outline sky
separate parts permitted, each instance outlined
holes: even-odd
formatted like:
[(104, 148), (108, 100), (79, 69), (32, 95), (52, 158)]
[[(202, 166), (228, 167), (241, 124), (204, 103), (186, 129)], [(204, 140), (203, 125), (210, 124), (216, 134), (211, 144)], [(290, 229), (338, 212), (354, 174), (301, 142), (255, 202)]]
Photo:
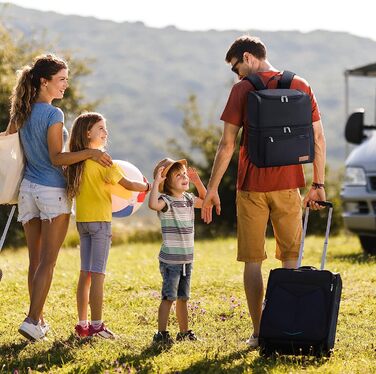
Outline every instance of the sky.
[(100, 0), (85, 1), (75, 0), (9, 0), (7, 1), (24, 7), (47, 11), (51, 10), (59, 13), (89, 16), (121, 22), (126, 21), (142, 21), (145, 25), (158, 28), (173, 25), (182, 30), (207, 30), (211, 29), (222, 30), (246, 30), (255, 29), (268, 31), (285, 30), (295, 30), (306, 32), (319, 29), (333, 31), (344, 31), (359, 36), (367, 37), (376, 41), (376, 22), (374, 10), (370, 6), (374, 0), (283, 0), (266, 0), (262, 1), (246, 0)]

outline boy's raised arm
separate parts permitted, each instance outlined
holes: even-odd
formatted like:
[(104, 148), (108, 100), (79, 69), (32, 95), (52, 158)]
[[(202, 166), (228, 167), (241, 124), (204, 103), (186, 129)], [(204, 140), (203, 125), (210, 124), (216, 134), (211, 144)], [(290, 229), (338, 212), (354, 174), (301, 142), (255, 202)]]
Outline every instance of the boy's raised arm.
[(200, 208), (202, 207), (202, 203), (206, 195), (206, 189), (197, 172), (195, 168), (189, 167), (187, 171), (187, 173), (189, 177), (191, 182), (193, 183), (197, 190), (199, 196), (196, 200), (195, 206), (196, 208)]
[(151, 189), (149, 197), (149, 201), (148, 205), (150, 209), (158, 211), (161, 211), (166, 205), (166, 204), (163, 200), (159, 199), (158, 198), (158, 189), (160, 182), (161, 182), (166, 178), (161, 175), (164, 168), (165, 167), (160, 167), (162, 168), (159, 168)]

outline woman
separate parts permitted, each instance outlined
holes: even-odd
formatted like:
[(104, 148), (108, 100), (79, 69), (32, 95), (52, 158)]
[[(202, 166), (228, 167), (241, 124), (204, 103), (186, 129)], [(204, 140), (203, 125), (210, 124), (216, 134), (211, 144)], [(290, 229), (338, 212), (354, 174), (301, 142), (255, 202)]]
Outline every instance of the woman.
[(29, 254), (29, 266), (28, 283), (30, 298), (30, 307), (28, 315), (21, 325), (19, 331), (22, 335), (31, 340), (39, 340), (44, 338), (49, 328), (43, 320), (42, 313), (46, 298), (49, 291), (58, 254), (68, 228), (71, 205), (67, 197), (65, 188), (66, 184), (62, 169), (62, 165), (70, 165), (91, 158), (103, 165), (108, 166), (112, 164), (111, 157), (106, 153), (96, 149), (88, 149), (78, 152), (64, 152), (64, 144), (69, 136), (64, 124), (64, 113), (51, 104), (54, 99), (62, 99), (65, 91), (68, 87), (68, 67), (66, 62), (53, 55), (43, 55), (36, 58), (32, 66), (27, 66), (21, 69), (11, 97), (10, 121), (7, 132), (12, 133), (19, 131), (26, 161), (24, 177), (20, 187), (18, 206), (19, 212), (18, 221), (22, 222), (24, 228)]

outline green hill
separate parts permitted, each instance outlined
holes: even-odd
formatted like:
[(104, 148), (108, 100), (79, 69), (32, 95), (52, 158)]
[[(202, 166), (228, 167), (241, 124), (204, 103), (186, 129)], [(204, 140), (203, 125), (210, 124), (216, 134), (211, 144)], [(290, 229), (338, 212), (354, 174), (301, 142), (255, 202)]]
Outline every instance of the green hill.
[[(57, 53), (67, 49), (72, 51), (73, 56), (92, 59), (91, 67), (94, 72), (84, 80), (86, 98), (103, 100), (98, 109), (107, 117), (111, 140), (110, 151), (114, 157), (129, 160), (143, 170), (147, 177), (151, 177), (151, 171), (155, 162), (166, 154), (167, 139), (181, 137), (182, 112), (181, 107), (192, 93), (197, 95), (204, 123), (212, 122), (222, 126), (219, 119), (234, 77), (224, 59), (227, 49), (235, 38), (246, 32), (261, 37), (268, 47), (269, 58), (273, 65), (281, 70), (289, 69), (306, 78), (311, 84), (318, 99), (328, 142), (328, 162), (335, 166), (342, 166), (345, 154), (345, 144), (343, 133), (345, 119), (343, 70), (375, 61), (376, 41), (340, 32), (316, 31), (308, 33), (294, 31), (270, 32), (256, 30), (189, 32), (170, 27), (159, 29), (147, 27), (141, 22), (132, 23), (104, 21), (89, 17), (67, 16), (51, 12), (42, 12), (0, 3), (1, 21), (14, 30), (18, 30), (32, 40), (42, 40), (53, 46), (52, 50)], [(361, 105), (368, 109), (368, 118), (373, 118), (373, 104), (374, 86), (359, 78), (354, 85), (351, 81), (351, 87), (356, 88), (350, 105), (352, 109)]]

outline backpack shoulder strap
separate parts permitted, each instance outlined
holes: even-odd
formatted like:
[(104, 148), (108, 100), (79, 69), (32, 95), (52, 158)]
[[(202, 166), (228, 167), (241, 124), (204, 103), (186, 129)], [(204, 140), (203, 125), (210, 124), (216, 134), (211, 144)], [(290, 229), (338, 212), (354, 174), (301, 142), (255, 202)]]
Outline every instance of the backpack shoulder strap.
[(279, 81), (278, 82), (277, 88), (286, 89), (290, 88), (291, 83), (295, 75), (293, 72), (285, 70), (286, 71), (283, 71), (282, 75)]
[(252, 74), (244, 78), (249, 81), (254, 87), (257, 91), (266, 89), (266, 88), (261, 79), (257, 74)]

